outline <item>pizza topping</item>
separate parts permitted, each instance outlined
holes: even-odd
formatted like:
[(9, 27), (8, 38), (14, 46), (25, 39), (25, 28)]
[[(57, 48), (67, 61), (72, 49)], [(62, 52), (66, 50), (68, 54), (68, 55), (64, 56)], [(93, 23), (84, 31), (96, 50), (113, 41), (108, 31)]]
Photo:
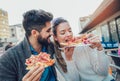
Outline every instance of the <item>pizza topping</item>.
[(84, 34), (78, 37), (73, 37), (71, 40), (64, 43), (60, 43), (61, 45), (66, 46), (74, 46), (80, 44), (90, 44), (90, 41), (88, 39), (88, 35), (86, 34)]
[(40, 54), (36, 55), (31, 55), (31, 57), (27, 59), (26, 60), (25, 64), (27, 65), (27, 68), (25, 69), (29, 70), (35, 67), (36, 66), (40, 66), (47, 67), (53, 65), (55, 62), (55, 60), (50, 58), (50, 55), (44, 52), (40, 52)]

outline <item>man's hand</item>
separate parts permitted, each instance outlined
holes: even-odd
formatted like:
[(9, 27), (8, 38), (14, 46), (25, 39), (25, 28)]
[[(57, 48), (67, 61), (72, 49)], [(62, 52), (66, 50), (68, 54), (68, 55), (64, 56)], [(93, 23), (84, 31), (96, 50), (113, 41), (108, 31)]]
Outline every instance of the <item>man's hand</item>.
[(39, 81), (44, 70), (44, 68), (39, 66), (36, 66), (36, 67), (32, 69), (23, 77), (22, 81)]

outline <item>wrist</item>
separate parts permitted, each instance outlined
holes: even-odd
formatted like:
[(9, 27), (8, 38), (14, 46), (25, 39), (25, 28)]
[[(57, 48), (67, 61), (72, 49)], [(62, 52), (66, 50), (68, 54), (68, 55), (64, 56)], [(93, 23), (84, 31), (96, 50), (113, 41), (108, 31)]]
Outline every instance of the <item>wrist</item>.
[(103, 47), (101, 47), (96, 50), (101, 51), (103, 50)]
[(67, 61), (72, 61), (72, 58), (66, 58)]

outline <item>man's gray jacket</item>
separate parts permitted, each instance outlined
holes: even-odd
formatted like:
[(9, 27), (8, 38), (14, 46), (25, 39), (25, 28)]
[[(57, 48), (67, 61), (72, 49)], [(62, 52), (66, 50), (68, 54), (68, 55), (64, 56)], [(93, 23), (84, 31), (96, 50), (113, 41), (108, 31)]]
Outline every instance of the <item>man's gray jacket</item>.
[[(24, 37), (24, 40), (19, 44), (11, 48), (3, 54), (0, 58), (0, 81), (22, 81), (23, 76), (29, 71), (27, 69), (26, 71), (26, 67), (25, 63), (26, 59), (30, 57), (31, 55), (30, 47), (28, 42), (26, 37), (25, 39)], [(51, 43), (49, 46), (48, 44), (47, 50), (48, 48), (48, 53), (52, 55), (50, 56), (54, 56), (51, 54), (55, 54), (54, 53), (53, 49), (50, 48), (54, 48), (53, 47)], [(54, 66), (52, 66), (52, 68), (55, 74), (56, 74), (55, 71)]]

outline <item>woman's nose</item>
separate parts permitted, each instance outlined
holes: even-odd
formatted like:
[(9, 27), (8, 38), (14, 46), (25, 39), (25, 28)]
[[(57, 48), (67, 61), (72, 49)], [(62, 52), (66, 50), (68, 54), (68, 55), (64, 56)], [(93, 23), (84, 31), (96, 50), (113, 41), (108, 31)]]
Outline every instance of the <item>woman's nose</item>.
[(66, 32), (66, 36), (71, 36), (71, 33), (70, 32)]
[(72, 36), (73, 35), (69, 32), (66, 32), (66, 37), (68, 38)]

